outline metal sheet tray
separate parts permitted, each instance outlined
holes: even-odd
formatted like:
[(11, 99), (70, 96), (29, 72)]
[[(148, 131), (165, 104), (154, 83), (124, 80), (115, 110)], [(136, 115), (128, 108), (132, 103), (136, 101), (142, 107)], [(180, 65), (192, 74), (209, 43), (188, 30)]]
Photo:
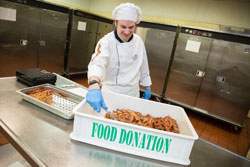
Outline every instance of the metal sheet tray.
[[(53, 85), (49, 84), (42, 84), (44, 85), (40, 85), (26, 88), (15, 91), (20, 94), (24, 100), (26, 100), (51, 112), (66, 119), (73, 119), (74, 113), (73, 115), (73, 110), (83, 99), (84, 101), (84, 97), (79, 96), (72, 93), (59, 88)], [(51, 105), (30, 96), (29, 93), (35, 89), (36, 88), (44, 88), (42, 87), (58, 92), (56, 93), (60, 93), (66, 96), (67, 97), (62, 96), (59, 94), (53, 94), (53, 99), (52, 97), (53, 104)]]

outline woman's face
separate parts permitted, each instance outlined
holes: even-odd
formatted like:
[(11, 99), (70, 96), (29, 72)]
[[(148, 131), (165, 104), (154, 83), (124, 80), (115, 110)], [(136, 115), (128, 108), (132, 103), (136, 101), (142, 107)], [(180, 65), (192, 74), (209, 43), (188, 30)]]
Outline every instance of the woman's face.
[(136, 23), (134, 21), (122, 20), (116, 20), (115, 23), (116, 28), (118, 36), (124, 41), (128, 41), (134, 32), (135, 31)]

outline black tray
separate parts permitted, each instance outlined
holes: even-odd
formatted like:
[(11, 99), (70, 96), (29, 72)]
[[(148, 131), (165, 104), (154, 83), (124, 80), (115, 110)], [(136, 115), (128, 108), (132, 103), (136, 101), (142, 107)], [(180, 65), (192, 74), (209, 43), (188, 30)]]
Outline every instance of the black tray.
[(48, 72), (44, 70), (38, 69), (40, 68), (36, 68), (34, 69), (25, 69), (17, 70), (16, 72), (16, 76), (17, 80), (29, 86), (34, 86), (48, 83), (51, 84), (55, 85), (55, 83), (57, 79), (56, 75), (52, 73)]

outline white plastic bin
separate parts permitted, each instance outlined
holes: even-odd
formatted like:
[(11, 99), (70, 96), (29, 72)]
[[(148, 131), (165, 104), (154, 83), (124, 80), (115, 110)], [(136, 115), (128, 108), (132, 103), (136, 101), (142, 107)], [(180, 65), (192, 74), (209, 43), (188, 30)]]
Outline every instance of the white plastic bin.
[(198, 136), (185, 112), (183, 108), (176, 106), (142, 99), (108, 92), (103, 92), (103, 96), (106, 104), (109, 108), (110, 112), (117, 109), (129, 109), (140, 112), (144, 115), (149, 114), (155, 117), (164, 117), (168, 115), (177, 121), (180, 132), (180, 134), (173, 133), (126, 123), (112, 120), (104, 118), (105, 111), (98, 113), (92, 109), (90, 105), (84, 99), (73, 112), (75, 113), (73, 131), (70, 136), (72, 139), (87, 143), (114, 150), (159, 160), (171, 162), (186, 165), (190, 164), (189, 157), (195, 140), (198, 139)]

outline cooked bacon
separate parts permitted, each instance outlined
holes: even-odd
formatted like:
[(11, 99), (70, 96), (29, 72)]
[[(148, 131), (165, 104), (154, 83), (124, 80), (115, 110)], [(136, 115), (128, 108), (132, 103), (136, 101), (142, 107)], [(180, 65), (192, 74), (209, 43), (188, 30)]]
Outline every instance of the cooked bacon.
[[(148, 114), (145, 116), (144, 116), (139, 112), (127, 109), (122, 109), (120, 110), (118, 109), (112, 112), (113, 116), (115, 116), (118, 121), (129, 123), (141, 126), (148, 127), (161, 130), (166, 131), (177, 133), (179, 133), (178, 125), (177, 124), (176, 120), (172, 119), (170, 116), (165, 116), (164, 118), (160, 117), (153, 117), (149, 114)], [(109, 116), (110, 115), (106, 113), (105, 116), (105, 118), (109, 119), (113, 119)]]
[(53, 99), (53, 95), (56, 94), (57, 94), (65, 98), (68, 96), (62, 93), (59, 93), (53, 90), (43, 87), (37, 87), (39, 88), (35, 88), (28, 94), (33, 97), (50, 105), (52, 105), (54, 103), (52, 99)]

